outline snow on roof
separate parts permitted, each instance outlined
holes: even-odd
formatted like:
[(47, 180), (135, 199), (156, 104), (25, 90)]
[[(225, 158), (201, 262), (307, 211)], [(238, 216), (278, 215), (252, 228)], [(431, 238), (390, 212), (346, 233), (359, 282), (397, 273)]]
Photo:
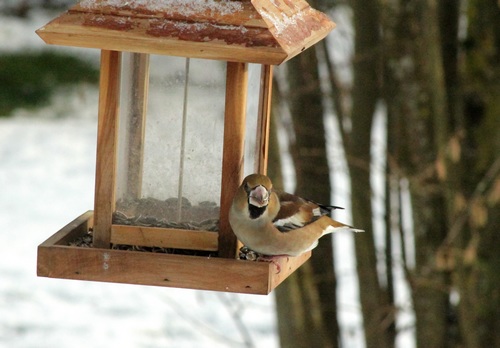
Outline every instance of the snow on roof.
[(261, 16), (270, 21), (274, 26), (278, 35), (282, 34), (284, 30), (285, 30), (290, 26), (296, 26), (298, 21), (303, 21), (303, 13), (301, 12), (296, 13), (288, 17), (285, 13), (281, 13), (281, 17), (270, 12), (261, 11)]
[(139, 9), (151, 11), (167, 11), (172, 8), (184, 8), (184, 15), (189, 15), (207, 11), (211, 12), (214, 11), (224, 15), (234, 13), (242, 10), (243, 6), (240, 1), (220, 0), (131, 0), (127, 1), (121, 0), (103, 0), (99, 1), (93, 0), (81, 0), (80, 7), (86, 9), (93, 10), (108, 6), (116, 8), (124, 8)]

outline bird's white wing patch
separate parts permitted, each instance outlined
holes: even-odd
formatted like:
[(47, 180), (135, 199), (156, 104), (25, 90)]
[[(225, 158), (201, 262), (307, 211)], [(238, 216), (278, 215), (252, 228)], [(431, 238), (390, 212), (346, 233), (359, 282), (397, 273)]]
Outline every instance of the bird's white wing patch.
[(312, 210), (313, 216), (320, 217), (323, 215), (320, 207), (316, 207), (318, 208), (315, 208)]
[(274, 225), (279, 228), (285, 230), (289, 230), (302, 227), (304, 226), (304, 223), (302, 219), (301, 219), (297, 216), (294, 215), (290, 217), (285, 219), (280, 219), (273, 222)]

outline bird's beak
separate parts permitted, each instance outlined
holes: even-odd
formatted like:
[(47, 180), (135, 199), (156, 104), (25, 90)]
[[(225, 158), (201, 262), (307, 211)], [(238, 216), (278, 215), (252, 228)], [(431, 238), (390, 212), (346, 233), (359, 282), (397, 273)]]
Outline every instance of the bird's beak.
[(249, 204), (253, 205), (260, 208), (268, 205), (269, 199), (269, 193), (266, 188), (260, 185), (252, 189), (249, 193)]

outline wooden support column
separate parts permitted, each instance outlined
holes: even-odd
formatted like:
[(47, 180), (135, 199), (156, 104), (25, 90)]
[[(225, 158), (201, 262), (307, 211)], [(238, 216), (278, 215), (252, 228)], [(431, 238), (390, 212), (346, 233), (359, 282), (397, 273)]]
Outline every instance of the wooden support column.
[(262, 65), (261, 76), (259, 100), (258, 119), (256, 139), (256, 153), (257, 157), (255, 160), (256, 165), (255, 172), (262, 174), (267, 174), (268, 155), (269, 145), (270, 114), (271, 110), (272, 94), (273, 65)]
[(228, 220), (229, 210), (233, 197), (243, 178), (244, 160), (244, 150), (246, 115), (246, 105), (248, 82), (248, 63), (243, 63), (227, 62), (225, 112), (223, 153), (220, 214), (219, 237), (219, 256), (226, 258), (235, 258), (237, 253), (237, 239), (232, 231)]
[(115, 205), (115, 178), (117, 155), (118, 122), (120, 91), (121, 53), (116, 51), (101, 50), (100, 83), (100, 91), (98, 117), (97, 150), (96, 161), (96, 172), (94, 216), (93, 245), (98, 248), (110, 248), (112, 216)]
[(148, 91), (149, 83), (149, 54), (131, 53), (130, 65), (131, 77), (128, 100), (129, 106), (128, 124), (129, 134), (127, 146), (128, 150), (127, 182), (126, 186), (127, 192), (127, 197), (134, 199), (141, 197), (143, 166), (146, 116), (147, 110)]

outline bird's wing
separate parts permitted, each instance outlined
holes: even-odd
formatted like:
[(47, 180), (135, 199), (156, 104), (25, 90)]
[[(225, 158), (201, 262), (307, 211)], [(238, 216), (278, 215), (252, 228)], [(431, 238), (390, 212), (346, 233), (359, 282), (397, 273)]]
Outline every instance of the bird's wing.
[(318, 219), (320, 217), (324, 215), (330, 215), (331, 211), (335, 209), (344, 209), (336, 206), (330, 206), (319, 204), (313, 201), (285, 192), (275, 190), (280, 202), (280, 209), (273, 222), (281, 231), (288, 231), (292, 229), (299, 228)]
[(273, 222), (275, 226), (284, 231), (301, 227), (314, 220), (315, 214), (319, 214), (318, 207), (314, 204), (312, 204), (302, 198), (285, 192), (275, 191), (279, 199), (280, 208)]

